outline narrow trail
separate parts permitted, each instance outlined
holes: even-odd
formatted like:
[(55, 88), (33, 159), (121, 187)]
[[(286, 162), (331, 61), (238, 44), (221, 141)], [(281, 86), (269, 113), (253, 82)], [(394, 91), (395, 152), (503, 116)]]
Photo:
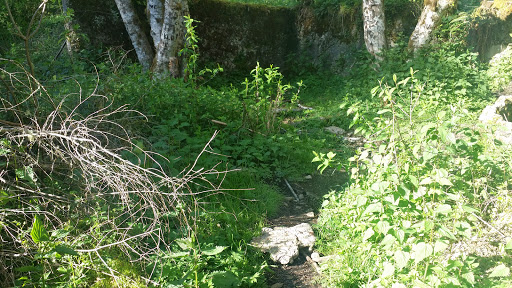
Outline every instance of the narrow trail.
[[(347, 175), (338, 172), (333, 174), (315, 175), (306, 178), (302, 181), (294, 182), (288, 182), (300, 200), (296, 201), (295, 197), (285, 183), (281, 181), (280, 186), (281, 190), (285, 196), (285, 201), (283, 201), (279, 214), (275, 218), (268, 220), (271, 228), (280, 226), (291, 227), (303, 223), (316, 224), (319, 209), (324, 195), (328, 194), (330, 190), (339, 190), (347, 180)], [(267, 284), (272, 288), (319, 288), (323, 287), (318, 282), (320, 275), (315, 268), (316, 263), (311, 260), (310, 253), (305, 249), (300, 251), (300, 255), (292, 264), (286, 265), (281, 265), (277, 263), (273, 263), (272, 268), (272, 273), (267, 274)]]

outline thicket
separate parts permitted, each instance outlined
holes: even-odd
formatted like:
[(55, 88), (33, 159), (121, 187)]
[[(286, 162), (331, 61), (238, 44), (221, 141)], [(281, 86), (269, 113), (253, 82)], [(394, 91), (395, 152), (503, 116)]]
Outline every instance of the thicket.
[[(189, 59), (187, 78), (155, 81), (120, 49), (79, 50), (72, 58), (60, 51), (65, 34), (62, 23), (66, 18), (50, 3), (39, 32), (30, 40), (34, 73), (30, 73), (21, 40), (9, 33), (13, 45), (2, 45), (0, 68), (1, 117), (0, 125), (0, 282), (10, 286), (47, 287), (141, 287), (158, 284), (168, 287), (263, 287), (268, 269), (266, 258), (247, 244), (265, 223), (265, 218), (275, 214), (282, 197), (269, 182), (284, 177), (297, 179), (315, 168), (348, 171), (351, 179), (342, 191), (333, 191), (324, 197), (316, 230), (319, 238), (317, 250), (334, 258), (321, 266), (328, 287), (437, 287), (510, 285), (510, 229), (505, 220), (510, 210), (509, 179), (511, 167), (509, 147), (493, 138), (493, 127), (476, 123), (477, 113), (495, 98), (491, 91), (501, 89), (509, 80), (510, 61), (497, 62), (487, 69), (465, 45), (468, 16), (464, 13), (444, 20), (433, 46), (414, 55), (407, 54), (404, 43), (388, 51), (379, 63), (363, 52), (347, 76), (340, 77), (321, 70), (289, 84), (277, 67), (260, 67), (256, 62), (253, 71), (243, 71), (245, 80), (222, 79), (222, 68), (200, 68), (193, 20), (188, 20), (188, 42), (182, 53)], [(325, 133), (325, 126), (339, 125), (364, 143), (359, 146), (347, 142), (344, 137)], [(315, 110), (295, 110), (298, 99)]]
[(351, 180), (344, 189), (325, 196), (317, 226), (319, 237), (318, 250), (327, 255), (333, 255), (332, 260), (322, 266), (327, 287), (504, 287), (510, 286), (510, 229), (502, 218), (510, 212), (510, 153), (506, 145), (492, 137), (493, 128), (477, 122), (478, 115), (483, 107), (495, 99), (490, 89), (508, 81), (496, 69), (506, 69), (508, 61), (495, 65), (485, 74), (486, 68), (464, 45), (469, 17), (463, 13), (455, 17), (447, 18), (436, 32), (435, 44), (411, 58), (400, 49), (391, 49), (378, 66), (371, 66), (371, 61), (362, 60), (360, 66), (344, 84), (350, 86), (339, 95), (343, 100), (339, 107), (347, 117), (343, 127), (350, 128), (367, 140), (350, 158), (337, 158), (336, 153), (317, 153), (314, 161), (320, 163), (318, 168), (335, 167), (349, 171)]
[[(64, 38), (63, 23), (65, 18), (48, 2), (54, 13), (41, 18), (40, 32), (30, 37), (30, 51), (20, 48), (21, 41), (14, 41), (8, 52), (2, 53), (0, 73), (2, 97), (0, 139), (0, 209), (1, 265), (0, 282), (8, 286), (47, 287), (138, 287), (154, 285), (201, 287), (262, 286), (267, 265), (263, 256), (247, 244), (264, 223), (266, 216), (274, 214), (281, 197), (272, 185), (265, 184), (259, 179), (277, 174), (288, 175), (295, 173), (289, 164), (293, 149), (285, 145), (285, 140), (298, 141), (289, 135), (279, 135), (280, 123), (274, 111), (282, 102), (296, 97), (297, 89), (284, 83), (277, 67), (256, 67), (245, 82), (218, 91), (202, 85), (201, 81), (220, 72), (220, 68), (197, 71), (194, 60), (198, 55), (192, 20), (190, 21), (187, 45), (182, 52), (189, 60), (188, 79), (155, 81), (137, 65), (131, 63), (126, 52), (117, 49), (78, 51), (72, 58), (60, 51)], [(26, 52), (30, 53), (33, 71), (29, 67)], [(61, 34), (60, 42), (51, 36)]]

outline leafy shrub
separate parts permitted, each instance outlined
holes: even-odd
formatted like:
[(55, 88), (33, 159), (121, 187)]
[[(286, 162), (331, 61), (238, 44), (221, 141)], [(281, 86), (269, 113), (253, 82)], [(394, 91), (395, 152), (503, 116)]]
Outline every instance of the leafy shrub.
[(489, 64), (489, 68), (487, 74), (490, 79), (490, 88), (494, 91), (499, 91), (503, 89), (509, 85), (512, 79), (512, 49), (508, 48), (500, 53), (498, 57), (493, 57)]
[[(468, 119), (469, 113), (463, 106), (451, 105), (449, 109), (438, 103), (428, 109), (433, 104), (421, 99), (425, 93), (424, 86), (411, 69), (410, 76), (400, 81), (394, 75), (392, 87), (382, 82), (371, 92), (385, 104), (366, 125), (372, 131), (364, 134), (371, 140), (349, 159), (352, 183), (345, 191), (333, 192), (326, 196), (317, 226), (323, 253), (336, 255), (333, 261), (327, 265), (329, 285), (353, 285), (410, 287), (436, 287), (445, 285), (472, 286), (484, 279), (476, 269), (475, 258), (467, 255), (456, 257), (446, 257), (453, 244), (475, 236), (478, 232), (481, 217), (485, 217), (485, 200), (496, 196), (499, 192), (489, 187), (499, 187), (508, 177), (508, 172), (502, 170), (507, 164), (501, 159), (494, 159), (487, 156), (481, 132), (465, 125), (462, 120)], [(321, 161), (320, 168), (334, 164), (333, 155), (319, 155), (316, 160)]]

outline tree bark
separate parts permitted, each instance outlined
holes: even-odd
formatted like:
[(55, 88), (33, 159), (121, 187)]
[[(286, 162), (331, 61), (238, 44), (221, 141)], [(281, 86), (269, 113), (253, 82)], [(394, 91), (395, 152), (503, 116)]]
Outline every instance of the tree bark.
[(381, 59), (378, 54), (384, 49), (386, 44), (385, 33), (385, 16), (384, 11), (383, 0), (363, 0), (363, 10), (364, 32), (364, 38), (365, 42), (368, 52), (375, 56), (379, 60)]
[(74, 53), (79, 51), (79, 41), (78, 36), (76, 32), (73, 27), (72, 19), (68, 17), (69, 0), (62, 0), (62, 9), (63, 13), (66, 18), (64, 25), (66, 33), (66, 45), (68, 53), (68, 54), (72, 60), (73, 59), (73, 55)]
[(449, 11), (451, 7), (455, 7), (456, 0), (425, 0), (423, 9), (415, 29), (411, 35), (408, 46), (410, 51), (415, 51), (424, 46), (431, 40), (433, 31), (439, 24), (443, 15)]
[(143, 67), (146, 70), (150, 68), (154, 57), (153, 51), (149, 41), (142, 29), (138, 16), (136, 15), (134, 7), (130, 0), (115, 0), (118, 9), (120, 13), (126, 29), (133, 45), (138, 58), (139, 62)]
[(158, 79), (169, 75), (174, 78), (182, 76), (184, 64), (178, 55), (179, 51), (184, 47), (186, 29), (184, 20), (184, 16), (189, 14), (188, 5), (186, 0), (165, 0), (164, 5), (165, 7), (163, 15), (164, 16), (161, 31), (160, 40), (156, 49), (156, 54), (153, 71)]
[(147, 15), (151, 30), (150, 33), (153, 40), (154, 47), (158, 47), (160, 40), (162, 30), (162, 26), (164, 21), (164, 0), (147, 0)]

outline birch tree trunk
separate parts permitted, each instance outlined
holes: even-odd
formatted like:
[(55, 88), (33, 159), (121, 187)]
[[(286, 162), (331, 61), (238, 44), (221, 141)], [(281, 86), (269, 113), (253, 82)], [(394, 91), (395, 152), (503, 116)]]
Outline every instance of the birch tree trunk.
[(150, 68), (154, 57), (154, 54), (152, 48), (148, 39), (144, 33), (137, 15), (136, 15), (134, 7), (130, 0), (115, 0), (116, 4), (126, 28), (138, 58), (139, 62), (146, 70)]
[(160, 38), (156, 47), (156, 54), (153, 71), (158, 79), (169, 75), (174, 78), (182, 76), (184, 67), (185, 67), (183, 59), (180, 59), (178, 55), (179, 51), (184, 47), (186, 30), (184, 19), (184, 16), (188, 15), (189, 13), (188, 5), (186, 0), (165, 0), (164, 5), (163, 22), (161, 30)]
[(161, 35), (162, 27), (164, 20), (164, 0), (147, 0), (147, 15), (151, 30), (150, 33), (153, 40), (154, 47), (157, 47), (159, 43)]
[(385, 20), (383, 0), (363, 0), (363, 11), (364, 33), (364, 38), (365, 42), (368, 52), (375, 56), (378, 60), (382, 59), (377, 55), (385, 48), (386, 41), (385, 36)]
[(425, 0), (423, 9), (415, 29), (411, 35), (408, 46), (410, 51), (415, 51), (425, 45), (430, 41), (432, 37), (432, 33), (439, 24), (442, 16), (448, 12), (451, 7), (455, 7), (456, 0)]
[(62, 9), (63, 13), (66, 18), (64, 25), (64, 26), (66, 33), (65, 40), (66, 38), (66, 44), (68, 55), (69, 55), (71, 59), (73, 59), (73, 55), (74, 53), (79, 51), (79, 41), (78, 36), (75, 30), (74, 30), (72, 21), (69, 17), (68, 19), (68, 14), (69, 0), (62, 0)]

